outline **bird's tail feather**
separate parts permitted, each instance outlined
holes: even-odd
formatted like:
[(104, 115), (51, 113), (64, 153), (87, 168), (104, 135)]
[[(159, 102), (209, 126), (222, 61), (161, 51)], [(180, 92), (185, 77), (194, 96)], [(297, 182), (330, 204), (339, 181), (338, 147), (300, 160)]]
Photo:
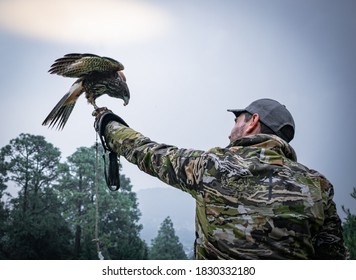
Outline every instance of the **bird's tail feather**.
[(52, 128), (56, 126), (56, 129), (60, 130), (63, 129), (75, 105), (78, 98), (83, 91), (82, 92), (82, 87), (81, 83), (74, 83), (69, 92), (65, 94), (52, 110), (43, 122), (42, 125), (47, 125)]

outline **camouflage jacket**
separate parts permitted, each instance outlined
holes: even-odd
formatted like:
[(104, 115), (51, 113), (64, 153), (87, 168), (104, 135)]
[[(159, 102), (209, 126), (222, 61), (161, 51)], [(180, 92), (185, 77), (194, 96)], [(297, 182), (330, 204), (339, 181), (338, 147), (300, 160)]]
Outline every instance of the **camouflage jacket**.
[(196, 199), (196, 232), (195, 253), (196, 259), (345, 259), (345, 249), (343, 243), (341, 223), (333, 199), (333, 187), (326, 178), (317, 172), (297, 163), (295, 153), (291, 146), (276, 136), (261, 134), (243, 138), (225, 148), (215, 148), (205, 151), (178, 148), (174, 146), (156, 143), (132, 129), (111, 121), (105, 128), (105, 137), (109, 147), (145, 172), (176, 188), (183, 190)]

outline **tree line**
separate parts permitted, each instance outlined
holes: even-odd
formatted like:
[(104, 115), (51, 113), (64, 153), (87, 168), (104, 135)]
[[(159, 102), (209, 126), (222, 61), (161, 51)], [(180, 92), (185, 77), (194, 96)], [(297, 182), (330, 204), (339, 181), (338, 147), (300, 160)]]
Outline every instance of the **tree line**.
[[(139, 222), (141, 216), (136, 195), (132, 190), (131, 180), (124, 175), (120, 175), (121, 187), (119, 191), (110, 191), (106, 186), (103, 174), (104, 165), (101, 159), (102, 151), (101, 146), (83, 147), (78, 148), (65, 162), (61, 162), (61, 152), (42, 136), (27, 134), (20, 134), (17, 138), (10, 140), (9, 144), (0, 149), (0, 259), (32, 259), (36, 260), (53, 259), (82, 259), (86, 260), (102, 258), (107, 259), (129, 259), (133, 260), (148, 259), (185, 259), (186, 255), (178, 238), (175, 234), (173, 225), (168, 216), (163, 222), (157, 236), (150, 247), (139, 237), (142, 226)], [(10, 185), (18, 191), (16, 196), (12, 197), (8, 190)], [(169, 240), (168, 244), (163, 245), (159, 238), (162, 234), (167, 235), (162, 240)]]

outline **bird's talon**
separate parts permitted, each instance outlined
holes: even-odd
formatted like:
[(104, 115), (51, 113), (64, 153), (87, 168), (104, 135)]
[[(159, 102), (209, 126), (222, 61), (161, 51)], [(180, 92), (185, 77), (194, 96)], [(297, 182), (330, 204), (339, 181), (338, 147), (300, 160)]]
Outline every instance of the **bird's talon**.
[(107, 111), (108, 111), (110, 110), (106, 107), (98, 107), (92, 112), (92, 116), (96, 117), (97, 116)]

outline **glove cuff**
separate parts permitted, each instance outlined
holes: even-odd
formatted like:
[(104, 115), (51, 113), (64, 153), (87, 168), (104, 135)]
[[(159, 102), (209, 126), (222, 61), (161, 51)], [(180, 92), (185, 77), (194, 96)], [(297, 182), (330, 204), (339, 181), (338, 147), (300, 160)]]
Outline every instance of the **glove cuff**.
[(129, 125), (120, 117), (110, 111), (107, 111), (101, 115), (99, 120), (97, 124), (97, 128), (96, 129), (100, 136), (104, 136), (105, 132), (106, 125), (110, 122), (113, 121), (115, 121), (127, 127), (129, 127)]
[(127, 127), (129, 127), (129, 125), (120, 117), (110, 111), (110, 110), (106, 110), (106, 111), (98, 116), (94, 124), (95, 129), (99, 135), (101, 141), (103, 146), (104, 150), (110, 150), (110, 149), (106, 142), (105, 135), (105, 129), (108, 123), (112, 121), (115, 121)]

